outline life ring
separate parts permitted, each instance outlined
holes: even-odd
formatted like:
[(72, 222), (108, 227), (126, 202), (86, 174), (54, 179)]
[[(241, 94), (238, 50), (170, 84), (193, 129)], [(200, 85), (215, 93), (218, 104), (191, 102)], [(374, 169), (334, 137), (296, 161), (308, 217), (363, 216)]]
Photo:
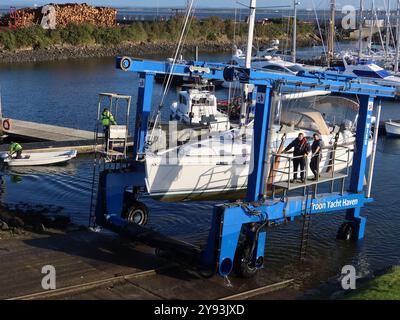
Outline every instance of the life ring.
[(2, 125), (4, 130), (9, 130), (11, 126), (11, 123), (9, 119), (4, 119)]

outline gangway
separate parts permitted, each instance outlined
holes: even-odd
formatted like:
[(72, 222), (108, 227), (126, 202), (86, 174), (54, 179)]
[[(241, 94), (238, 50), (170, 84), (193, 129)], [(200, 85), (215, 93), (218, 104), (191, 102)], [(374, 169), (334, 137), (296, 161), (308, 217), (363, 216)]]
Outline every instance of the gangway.
[[(210, 229), (206, 246), (195, 250), (186, 244), (180, 244), (198, 257), (200, 265), (225, 277), (234, 271), (244, 276), (251, 276), (264, 266), (264, 255), (267, 227), (291, 221), (306, 214), (311, 216), (316, 214), (345, 212), (345, 226), (339, 230), (348, 234), (342, 238), (357, 240), (363, 239), (367, 219), (361, 215), (361, 208), (374, 200), (369, 197), (373, 176), (373, 169), (368, 175), (367, 191), (364, 187), (373, 112), (381, 98), (393, 98), (399, 95), (396, 88), (362, 83), (348, 77), (320, 74), (316, 75), (308, 74), (299, 75), (279, 74), (264, 70), (242, 68), (219, 63), (211, 63), (196, 61), (175, 64), (124, 57), (119, 57), (116, 62), (117, 68), (127, 72), (133, 72), (139, 74), (138, 102), (137, 106), (133, 156), (137, 161), (129, 171), (110, 172), (104, 171), (101, 175), (96, 210), (96, 221), (101, 226), (119, 233), (130, 235), (131, 239), (145, 242), (144, 235), (155, 232), (141, 226), (134, 226), (126, 217), (126, 190), (145, 187), (145, 172), (140, 168), (146, 160), (145, 150), (148, 121), (152, 106), (152, 96), (154, 77), (158, 74), (167, 74), (218, 79), (230, 82), (235, 81), (254, 85), (256, 98), (251, 166), (253, 170), (249, 173), (246, 199), (237, 202), (216, 204), (213, 209)], [(273, 95), (282, 88), (302, 91), (312, 89), (344, 95), (358, 95), (359, 105), (354, 145), (348, 148), (339, 146), (323, 151), (332, 154), (328, 166), (343, 166), (343, 172), (338, 173), (333, 170), (325, 170), (316, 181), (307, 181), (298, 185), (290, 183), (290, 179), (275, 180), (272, 186), (266, 184), (268, 173), (267, 161), (271, 129), (273, 124), (272, 107)], [(165, 245), (165, 238), (157, 236), (147, 244), (156, 247)], [(281, 197), (271, 196), (271, 188), (279, 188), (285, 189), (285, 195)], [(318, 193), (317, 188), (323, 183), (331, 183), (331, 189), (327, 192)], [(314, 192), (307, 200), (307, 194), (298, 194), (298, 190), (312, 187)], [(341, 181), (339, 192), (333, 189), (334, 181)], [(373, 164), (375, 152), (374, 148), (370, 157)], [(286, 161), (290, 171), (290, 157)], [(346, 190), (345, 179), (350, 183)], [(342, 156), (338, 157), (339, 152), (344, 152)]]

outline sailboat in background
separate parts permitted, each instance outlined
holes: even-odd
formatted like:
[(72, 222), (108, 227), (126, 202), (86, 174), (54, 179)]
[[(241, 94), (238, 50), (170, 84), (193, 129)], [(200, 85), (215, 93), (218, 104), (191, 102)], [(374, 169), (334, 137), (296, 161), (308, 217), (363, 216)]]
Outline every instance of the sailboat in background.
[[(341, 52), (342, 66), (328, 67), (328, 71), (335, 71), (342, 74), (356, 77), (364, 82), (398, 87), (400, 84), (400, 77), (380, 66), (370, 57), (380, 57), (384, 61), (393, 58), (389, 45), (390, 34), (389, 13), (387, 13), (387, 33), (386, 50), (384, 46), (382, 51), (375, 51), (371, 55), (372, 37), (370, 33), (368, 49), (370, 53), (365, 53), (363, 49), (363, 38), (362, 34), (363, 24), (363, 0), (360, 0), (360, 4), (358, 36), (358, 52), (348, 51)], [(328, 44), (328, 66), (330, 66), (332, 62), (333, 52), (333, 36), (334, 32), (332, 24)], [(394, 67), (396, 73), (398, 68), (399, 41), (397, 41), (394, 61)], [(331, 10), (334, 12), (335, 0), (332, 0)], [(399, 13), (400, 8), (399, 6), (400, 0), (397, 0), (397, 12)], [(397, 31), (399, 30), (399, 19), (397, 16)], [(397, 39), (399, 39), (399, 31), (397, 33)], [(375, 11), (373, 16), (377, 17)]]
[[(278, 39), (272, 40), (270, 46), (266, 48), (262, 48), (256, 51), (255, 55), (251, 55), (251, 68), (262, 68), (267, 69), (270, 71), (289, 73), (296, 74), (300, 71), (303, 71), (309, 69), (315, 70), (315, 67), (303, 65), (305, 64), (296, 63), (297, 47), (297, 7), (300, 3), (296, 0), (293, 1), (293, 21), (292, 44), (292, 50), (290, 55), (284, 54), (279, 48), (280, 43)], [(242, 67), (246, 67), (246, 59), (249, 48), (245, 51), (235, 46), (233, 54), (231, 59), (230, 64)], [(291, 6), (270, 6), (267, 8), (291, 8)]]

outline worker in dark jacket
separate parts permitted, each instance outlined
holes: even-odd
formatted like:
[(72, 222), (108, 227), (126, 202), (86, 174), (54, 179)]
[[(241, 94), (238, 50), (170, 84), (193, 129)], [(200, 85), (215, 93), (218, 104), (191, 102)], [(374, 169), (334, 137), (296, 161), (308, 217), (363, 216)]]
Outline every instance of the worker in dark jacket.
[(314, 175), (314, 180), (317, 180), (319, 176), (319, 164), (321, 159), (321, 155), (322, 141), (320, 138), (319, 134), (315, 133), (314, 132), (313, 138), (314, 140), (311, 146), (311, 155), (310, 168), (312, 172)]
[(19, 143), (15, 142), (11, 142), (10, 146), (10, 150), (9, 154), (11, 158), (15, 153), (16, 155), (15, 159), (21, 159), (22, 157), (22, 152), (23, 148), (22, 147)]
[(284, 150), (285, 153), (293, 148), (294, 148), (293, 157), (293, 163), (294, 171), (293, 180), (291, 181), (295, 182), (297, 180), (298, 170), (300, 166), (300, 170), (301, 182), (305, 182), (305, 159), (310, 151), (310, 147), (308, 142), (303, 133), (299, 133), (298, 137), (289, 144)]
[(104, 109), (101, 115), (101, 122), (103, 127), (103, 131), (105, 136), (105, 141), (106, 149), (108, 145), (109, 133), (110, 125), (115, 125), (117, 124), (112, 113), (110, 112), (108, 108), (104, 108)]

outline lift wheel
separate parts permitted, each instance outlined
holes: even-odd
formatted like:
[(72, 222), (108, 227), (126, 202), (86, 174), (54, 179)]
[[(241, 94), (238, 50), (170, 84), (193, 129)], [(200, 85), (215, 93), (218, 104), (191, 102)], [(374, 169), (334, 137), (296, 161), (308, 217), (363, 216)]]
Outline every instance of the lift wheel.
[(130, 200), (127, 204), (125, 209), (124, 216), (130, 223), (134, 223), (142, 226), (146, 225), (148, 220), (149, 210), (147, 206), (143, 203), (139, 201), (135, 200)]

